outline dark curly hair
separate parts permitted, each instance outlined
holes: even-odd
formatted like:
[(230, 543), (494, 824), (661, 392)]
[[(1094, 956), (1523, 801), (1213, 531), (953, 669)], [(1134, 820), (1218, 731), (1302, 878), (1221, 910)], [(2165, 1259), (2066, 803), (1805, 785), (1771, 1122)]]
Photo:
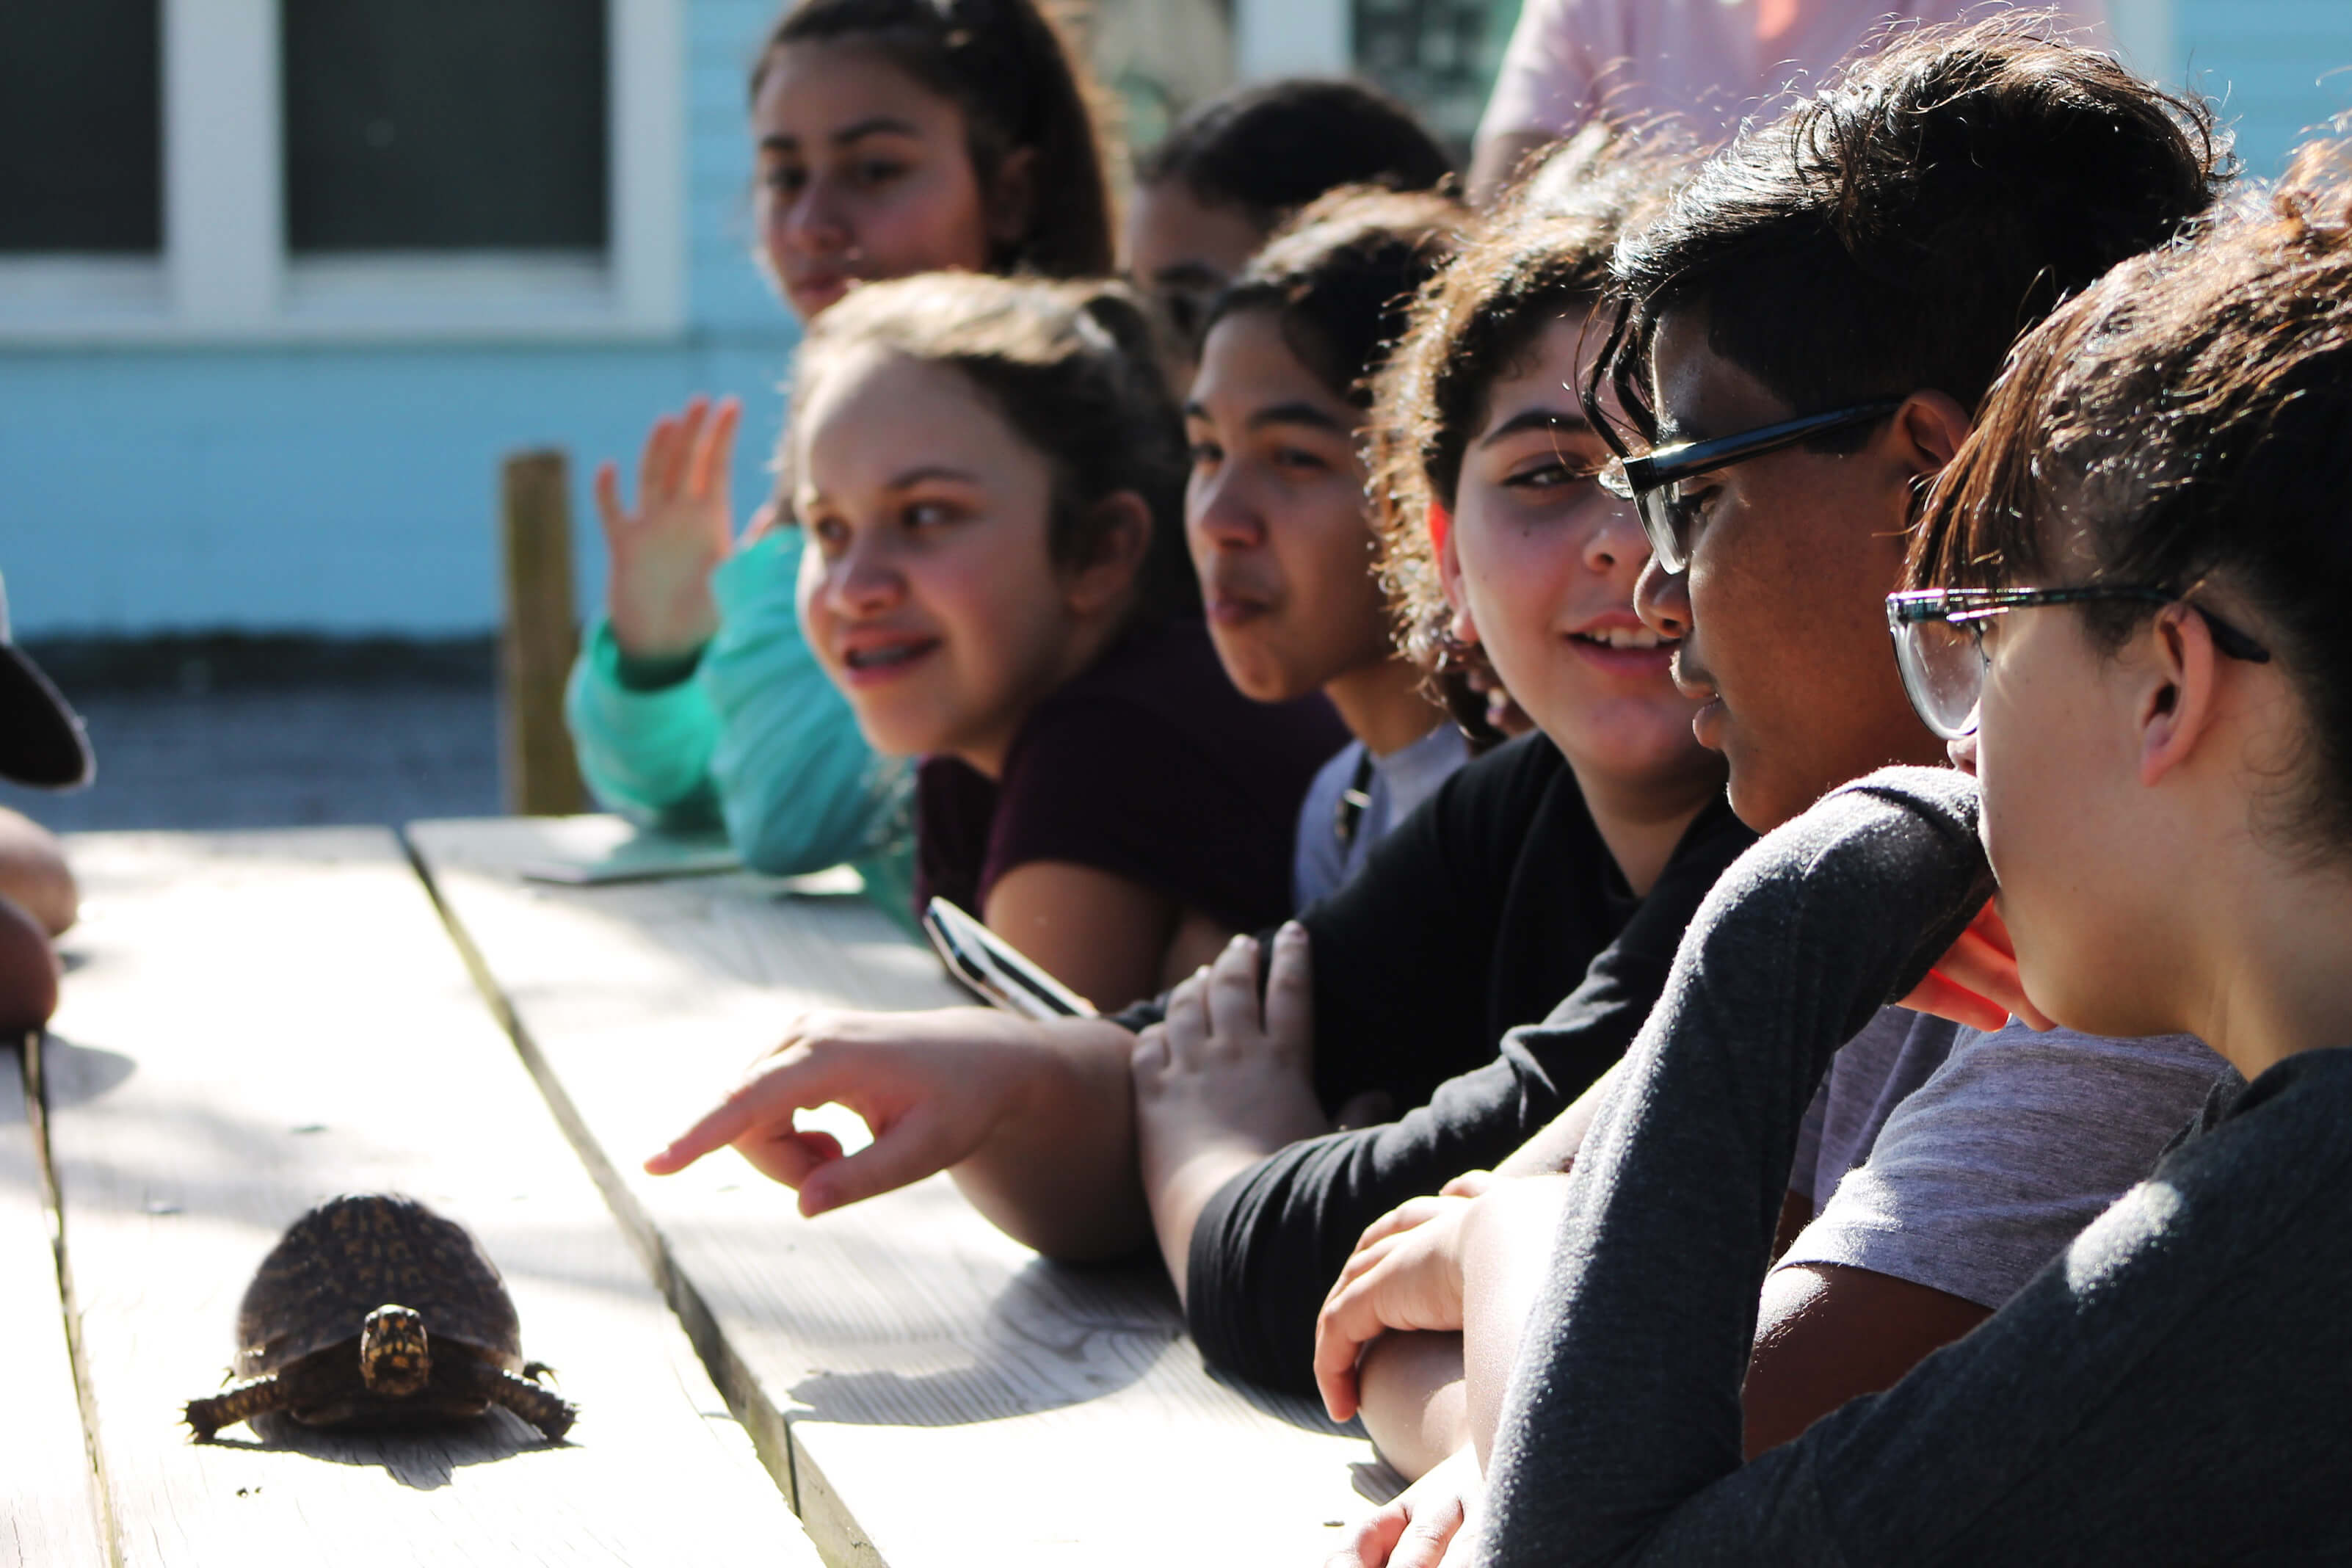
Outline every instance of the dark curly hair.
[(1028, 230), (992, 257), (992, 270), (1069, 278), (1105, 277), (1115, 271), (1114, 206), (1107, 177), (1108, 116), (1102, 96), (1066, 33), (1036, 0), (798, 0), (774, 26), (754, 62), (749, 83), (755, 100), (777, 51), (793, 44), (855, 43), (872, 47), (922, 86), (957, 103), (966, 121), (969, 156), (984, 189), (1013, 151), (1033, 150), (1035, 199)]
[(1081, 564), (1094, 559), (1103, 544), (1101, 501), (1124, 491), (1139, 496), (1151, 514), (1151, 542), (1139, 581), (1138, 613), (1148, 616), (1199, 614), (1199, 593), (1183, 535), (1183, 497), (1188, 464), (1178, 416), (1151, 349), (1151, 332), (1141, 310), (1122, 285), (932, 272), (861, 287), (812, 322), (796, 361), (793, 391), (794, 424), (822, 379), (848, 350), (873, 346), (954, 369), (967, 377), (1051, 467), (1055, 481), (1047, 545), (1056, 563)]
[[(1769, 123), (1750, 127), (1702, 163), (1661, 216), (1620, 243), (1613, 269), (1624, 300), (1612, 327), (1607, 369), (1640, 436), (1656, 434), (1645, 372), (1660, 319), (1676, 308), (1706, 309), (1710, 346), (1800, 413), (1932, 388), (1973, 409), (2020, 333), (2120, 260), (2162, 243), (2209, 205), (2232, 162), (2207, 107), (2140, 80), (2107, 56), (2062, 37), (2047, 15), (2025, 15), (1968, 26), (1916, 28), (1846, 66), (1825, 89)], [(1823, 438), (1824, 450), (1867, 438), (1867, 430)]]
[(1639, 143), (1596, 122), (1543, 154), (1495, 215), (1486, 232), (1425, 287), (1412, 311), (1409, 331), (1380, 376), (1371, 424), (1371, 493), (1382, 576), (1407, 653), (1426, 669), (1480, 664), (1484, 657), (1449, 634), (1453, 614), (1439, 580), (1427, 526), (1432, 503), (1453, 507), (1465, 447), (1486, 420), (1489, 389), (1516, 371), (1550, 322), (1588, 314), (1609, 289), (1611, 253), (1628, 225), (1663, 200), (1685, 163), (1680, 145), (1660, 140)]
[[(2306, 753), (2266, 813), (2267, 826), (2327, 857), (2352, 851), (2352, 647), (2344, 611), (2352, 585), (2352, 146), (2326, 142), (2307, 148), (2269, 201), (2217, 216), (2193, 242), (2126, 262), (2025, 339), (1988, 401), (1982, 420), (1933, 489), (1909, 561), (1912, 586), (2049, 585), (2063, 557), (2089, 558), (2066, 575), (2196, 595), (2274, 652), (2310, 718)], [(2144, 604), (2084, 605), (2093, 634), (2112, 648), (2155, 611)]]

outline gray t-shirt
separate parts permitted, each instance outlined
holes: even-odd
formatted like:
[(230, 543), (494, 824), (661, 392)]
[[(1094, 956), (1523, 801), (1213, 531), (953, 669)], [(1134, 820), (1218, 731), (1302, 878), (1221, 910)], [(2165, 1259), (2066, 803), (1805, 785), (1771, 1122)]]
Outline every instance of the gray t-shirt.
[(1881, 1009), (1861, 1032), (1841, 1047), (1800, 1131), (1799, 1153), (1790, 1173), (1790, 1189), (1804, 1196), (1817, 1214), (1846, 1173), (1867, 1158), (1895, 1108), (1928, 1080), (1949, 1054), (1958, 1025), (1895, 1005)]
[(2188, 1035), (2112, 1040), (2061, 1029), (2040, 1033), (2015, 1023), (1996, 1032), (1956, 1027), (1948, 1056), (1925, 1082), (1893, 1107), (1862, 1161), (1846, 1172), (1778, 1265), (1828, 1264), (1858, 1268), (1919, 1283), (1996, 1310), (2126, 1189), (2146, 1176), (2170, 1141), (2196, 1116), (2218, 1078), (2236, 1074), (2201, 1042)]
[(1431, 795), (1442, 783), (1468, 759), (1467, 742), (1452, 722), (1441, 722), (1429, 733), (1386, 756), (1370, 758), (1364, 804), (1345, 843), (1339, 834), (1343, 800), (1364, 769), (1369, 753), (1361, 741), (1352, 741), (1322, 766), (1310, 784), (1301, 805), (1295, 841), (1293, 878), (1294, 908), (1300, 909), (1339, 889), (1362, 864), (1373, 843)]
[(2146, 1175), (2171, 1140), (2196, 1116), (2218, 1078), (2236, 1075), (2200, 1041), (2184, 1035), (2121, 1041), (2013, 1024), (1990, 1034), (1888, 1008), (1841, 1051), (1807, 1121), (1817, 1144), (1808, 1185), (1803, 1141), (1790, 1186), (1813, 1198), (1817, 1214), (1777, 1265), (1837, 1264), (1900, 1278), (1997, 1310), (2116, 1198)]

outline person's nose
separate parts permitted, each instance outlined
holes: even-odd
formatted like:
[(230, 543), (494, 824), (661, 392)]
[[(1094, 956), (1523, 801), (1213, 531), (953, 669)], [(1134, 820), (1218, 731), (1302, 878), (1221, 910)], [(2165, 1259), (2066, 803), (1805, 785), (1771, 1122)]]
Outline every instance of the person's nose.
[(1640, 564), (1649, 553), (1648, 542), (1629, 506), (1612, 506), (1586, 542), (1581, 556), (1588, 570), (1605, 575), (1612, 574), (1622, 566)]
[(1215, 475), (1196, 481), (1188, 517), (1188, 527), (1201, 544), (1213, 549), (1235, 550), (1256, 548), (1265, 542), (1265, 520), (1248, 494), (1248, 487), (1230, 464)]
[(1978, 773), (1978, 733), (1972, 731), (1969, 734), (1946, 742), (1948, 757), (1953, 766), (1972, 777)]
[(1633, 609), (1643, 623), (1660, 637), (1679, 639), (1688, 635), (1692, 621), (1686, 574), (1666, 572), (1654, 553), (1645, 560), (1633, 591)]
[(827, 256), (853, 249), (855, 234), (835, 181), (813, 174), (789, 200), (780, 204), (774, 218), (774, 233), (782, 249), (791, 254), (812, 257)]
[(848, 619), (872, 618), (896, 608), (906, 597), (906, 579), (891, 551), (879, 540), (860, 535), (854, 539), (828, 568), (825, 598), (836, 615)]

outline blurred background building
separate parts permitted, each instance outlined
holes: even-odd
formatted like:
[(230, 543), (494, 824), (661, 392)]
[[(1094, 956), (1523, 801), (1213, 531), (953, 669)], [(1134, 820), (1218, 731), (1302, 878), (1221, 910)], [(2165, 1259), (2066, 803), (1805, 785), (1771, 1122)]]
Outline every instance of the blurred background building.
[[(739, 504), (757, 492), (794, 331), (750, 264), (745, 75), (777, 0), (14, 0), (0, 7), (0, 556), (18, 637), (37, 643), (219, 632), (372, 635), (483, 647), (499, 605), (494, 515), (499, 459), (515, 447), (555, 446), (572, 454), (581, 605), (600, 602), (602, 562), (584, 483), (596, 458), (631, 460), (652, 416), (698, 391), (740, 393), (750, 405), (737, 475)], [(1080, 20), (1137, 144), (1149, 144), (1188, 106), (1237, 80), (1295, 72), (1361, 74), (1388, 85), (1466, 148), (1517, 0), (1096, 0)], [(2352, 103), (2352, 0), (2109, 0), (2128, 63), (2217, 100), (2252, 173), (2274, 173), (2299, 135)], [(321, 658), (292, 642), (253, 651), (260, 661)], [(455, 658), (459, 681), (487, 679), (487, 658)], [(389, 667), (384, 657), (329, 662), (349, 672)]]

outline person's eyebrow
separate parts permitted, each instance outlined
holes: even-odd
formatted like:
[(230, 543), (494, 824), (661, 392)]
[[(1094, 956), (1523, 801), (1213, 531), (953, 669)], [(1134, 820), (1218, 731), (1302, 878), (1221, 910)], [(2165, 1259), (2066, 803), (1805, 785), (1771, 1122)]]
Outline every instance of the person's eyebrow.
[[(835, 146), (845, 146), (869, 135), (892, 134), (919, 137), (921, 130), (910, 121), (896, 116), (872, 116), (834, 132), (827, 138)], [(758, 144), (762, 151), (796, 152), (800, 146), (800, 138), (790, 133), (776, 132), (762, 137)]]
[(1156, 285), (1178, 287), (1222, 287), (1227, 280), (1225, 275), (1218, 269), (1200, 261), (1182, 261), (1155, 269), (1150, 280)]
[(943, 481), (971, 484), (980, 484), (980, 477), (970, 471), (936, 464), (917, 467), (898, 473), (889, 482), (888, 488), (894, 489), (907, 489), (926, 482)]
[(1483, 450), (1520, 433), (1532, 429), (1590, 434), (1593, 427), (1581, 412), (1538, 407), (1525, 410), (1506, 421), (1479, 440), (1476, 447)]
[(1245, 422), (1245, 428), (1254, 431), (1280, 425), (1300, 425), (1345, 436), (1353, 434), (1353, 422), (1344, 421), (1305, 401), (1273, 405), (1253, 414)]

